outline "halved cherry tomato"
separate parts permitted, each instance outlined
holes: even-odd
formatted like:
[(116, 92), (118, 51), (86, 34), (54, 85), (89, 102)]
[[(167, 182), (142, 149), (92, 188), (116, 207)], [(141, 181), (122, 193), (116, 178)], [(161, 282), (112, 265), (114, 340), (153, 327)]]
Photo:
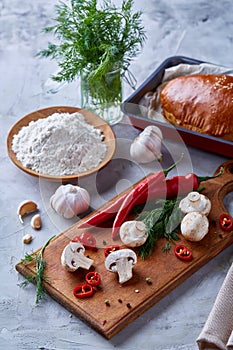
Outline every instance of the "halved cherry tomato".
[(92, 272), (88, 272), (85, 277), (86, 282), (92, 286), (96, 286), (100, 284), (101, 280), (100, 274), (94, 271), (90, 271)]
[(77, 236), (72, 239), (72, 242), (79, 242), (87, 249), (97, 250), (96, 244), (96, 240), (95, 237), (86, 231), (85, 230), (82, 234)]
[(176, 245), (174, 249), (174, 254), (175, 252), (176, 257), (184, 261), (190, 261), (192, 258), (192, 253), (189, 248), (188, 249), (185, 245), (179, 244), (181, 245)]
[(110, 253), (111, 253), (115, 251), (120, 249), (120, 246), (118, 245), (112, 245), (110, 246), (109, 246), (104, 249), (104, 254), (106, 258)]
[(83, 283), (76, 286), (73, 291), (73, 295), (78, 298), (87, 298), (92, 296), (94, 292), (93, 288), (90, 284), (86, 283)]
[(221, 229), (225, 231), (229, 231), (233, 230), (233, 219), (228, 213), (224, 213), (220, 215), (219, 222)]

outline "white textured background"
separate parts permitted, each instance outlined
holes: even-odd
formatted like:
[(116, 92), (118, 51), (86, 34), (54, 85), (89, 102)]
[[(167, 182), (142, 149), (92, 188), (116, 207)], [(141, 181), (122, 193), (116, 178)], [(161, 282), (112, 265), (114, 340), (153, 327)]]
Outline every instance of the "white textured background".
[[(13, 268), (29, 248), (22, 245), (21, 239), (24, 234), (31, 232), (29, 221), (24, 227), (19, 223), (16, 213), (19, 202), (28, 198), (34, 200), (39, 204), (43, 221), (43, 230), (36, 234), (30, 249), (37, 249), (51, 236), (60, 232), (68, 224), (56, 220), (47, 208), (49, 196), (58, 185), (41, 182), (19, 171), (9, 160), (6, 151), (6, 137), (11, 126), (24, 115), (34, 110), (51, 105), (79, 105), (79, 92), (78, 81), (67, 86), (55, 95), (48, 95), (43, 86), (48, 77), (56, 68), (55, 62), (35, 58), (36, 53), (47, 45), (49, 38), (42, 33), (42, 29), (51, 23), (55, 1), (37, 0), (0, 0), (0, 170), (0, 349), (12, 350), (57, 349), (62, 350), (123, 349), (132, 350), (145, 348), (149, 350), (197, 350), (195, 341), (205, 322), (232, 259), (232, 247), (230, 247), (116, 336), (110, 342), (104, 339), (76, 317), (71, 318), (69, 312), (48, 297), (39, 307), (35, 307), (35, 289), (33, 285), (24, 290), (16, 285), (24, 279)], [(142, 53), (131, 65), (131, 70), (137, 78), (139, 85), (165, 58), (175, 55), (182, 55), (232, 67), (233, 37), (233, 23), (232, 18), (233, 4), (231, 0), (194, 1), (180, 0), (136, 0), (135, 8), (143, 10), (143, 18), (147, 34), (147, 40)], [(190, 148), (190, 153), (193, 169), (200, 174), (212, 174), (225, 158)], [(113, 182), (122, 178), (125, 185), (136, 180), (142, 174), (124, 161), (117, 161), (109, 167)], [(119, 148), (136, 135), (137, 131), (127, 126), (123, 128), (116, 126), (114, 131), (122, 139)], [(106, 187), (101, 189), (101, 196), (105, 199), (111, 197), (112, 188), (107, 186), (103, 173), (98, 182)], [(125, 86), (125, 98), (132, 92)], [(228, 205), (232, 213), (232, 200), (228, 199)], [(92, 199), (98, 203), (99, 197)]]

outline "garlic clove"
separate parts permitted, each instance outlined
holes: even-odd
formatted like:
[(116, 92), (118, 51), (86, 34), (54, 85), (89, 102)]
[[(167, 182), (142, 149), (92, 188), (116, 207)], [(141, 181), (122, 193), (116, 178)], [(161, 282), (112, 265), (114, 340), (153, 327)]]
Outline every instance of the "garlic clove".
[(39, 214), (37, 214), (33, 216), (31, 220), (31, 225), (33, 229), (39, 230), (41, 227), (42, 226), (41, 217)]
[(158, 160), (161, 161), (162, 156), (161, 151), (161, 146), (163, 137), (161, 131), (158, 127), (154, 126), (149, 126), (144, 129), (144, 131), (140, 133), (138, 137), (136, 137), (130, 147), (130, 154), (132, 158), (133, 159), (139, 163), (146, 163), (150, 162), (154, 160)]
[(33, 238), (32, 235), (28, 234), (27, 234), (23, 236), (22, 241), (24, 244), (30, 244)]
[(20, 222), (23, 224), (23, 220), (22, 218), (23, 216), (28, 214), (37, 210), (37, 208), (38, 208), (36, 203), (30, 200), (26, 200), (22, 202), (21, 202), (18, 207), (17, 212)]

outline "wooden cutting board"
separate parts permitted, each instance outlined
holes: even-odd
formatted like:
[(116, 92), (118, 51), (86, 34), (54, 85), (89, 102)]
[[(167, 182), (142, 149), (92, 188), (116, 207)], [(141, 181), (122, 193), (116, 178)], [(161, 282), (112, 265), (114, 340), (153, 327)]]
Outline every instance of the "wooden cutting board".
[[(138, 258), (138, 262), (133, 271), (133, 278), (123, 285), (119, 285), (117, 275), (106, 270), (104, 264), (104, 249), (107, 245), (120, 243), (111, 239), (111, 223), (102, 227), (93, 228), (88, 231), (94, 235), (97, 241), (98, 250), (94, 252), (90, 250), (86, 250), (85, 254), (91, 257), (94, 261), (94, 269), (101, 274), (102, 280), (101, 284), (93, 297), (86, 299), (78, 299), (73, 296), (73, 288), (78, 284), (83, 282), (86, 270), (79, 270), (74, 273), (67, 272), (61, 265), (60, 258), (63, 250), (72, 238), (85, 230), (80, 228), (78, 222), (51, 241), (44, 254), (47, 263), (45, 272), (49, 282), (45, 283), (46, 291), (57, 301), (74, 314), (83, 320), (98, 332), (108, 339), (112, 337), (147, 310), (184, 281), (201, 267), (227, 247), (233, 242), (233, 232), (224, 232), (220, 229), (218, 221), (219, 215), (223, 212), (227, 212), (223, 202), (225, 195), (233, 190), (233, 159), (222, 165), (226, 171), (220, 177), (202, 183), (205, 187), (203, 193), (209, 197), (212, 203), (212, 208), (209, 215), (210, 229), (206, 237), (201, 242), (188, 242), (181, 238), (179, 242), (189, 247), (193, 253), (193, 260), (189, 262), (183, 262), (176, 258), (172, 248), (167, 254), (162, 251), (165, 242), (162, 238), (158, 243), (152, 255), (144, 260)], [(15, 268), (25, 276), (29, 274), (35, 274), (35, 267), (33, 263), (26, 265), (18, 263)], [(146, 282), (147, 277), (151, 277), (152, 285)], [(109, 300), (110, 306), (106, 305), (105, 300)], [(101, 208), (108, 207), (108, 203)]]

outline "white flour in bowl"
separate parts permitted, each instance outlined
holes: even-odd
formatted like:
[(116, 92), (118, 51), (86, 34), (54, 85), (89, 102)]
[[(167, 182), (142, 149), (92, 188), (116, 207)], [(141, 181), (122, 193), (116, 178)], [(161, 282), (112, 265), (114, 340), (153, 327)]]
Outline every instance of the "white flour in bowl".
[(42, 118), (35, 121), (31, 121), (28, 125), (23, 127), (13, 138), (12, 143), (12, 149), (15, 153), (17, 158), (23, 166), (45, 175), (59, 176), (77, 174), (87, 171), (98, 166), (105, 156), (107, 149), (106, 144), (103, 142), (104, 136), (100, 130), (87, 123), (83, 115), (77, 112), (72, 114), (66, 113), (55, 113), (46, 118)]

